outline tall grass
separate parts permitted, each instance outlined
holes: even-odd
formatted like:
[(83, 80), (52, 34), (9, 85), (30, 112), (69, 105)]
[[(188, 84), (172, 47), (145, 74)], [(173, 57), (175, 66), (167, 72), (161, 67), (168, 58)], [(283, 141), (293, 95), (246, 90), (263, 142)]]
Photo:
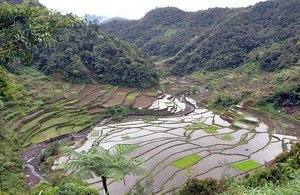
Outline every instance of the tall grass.
[(261, 187), (253, 188), (248, 188), (243, 185), (239, 185), (239, 183), (233, 183), (228, 190), (221, 194), (224, 195), (230, 195), (234, 194), (239, 195), (286, 195), (296, 195), (300, 194), (300, 171), (296, 171), (292, 176), (294, 178), (286, 182), (279, 185), (273, 184), (272, 182), (266, 183)]

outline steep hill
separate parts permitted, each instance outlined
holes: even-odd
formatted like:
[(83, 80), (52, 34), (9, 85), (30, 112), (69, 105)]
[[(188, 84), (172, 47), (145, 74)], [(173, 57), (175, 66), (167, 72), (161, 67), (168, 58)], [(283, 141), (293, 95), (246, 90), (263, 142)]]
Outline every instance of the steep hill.
[(102, 31), (114, 34), (128, 41), (134, 42), (143, 50), (153, 56), (175, 57), (167, 63), (173, 66), (172, 73), (183, 75), (202, 69), (215, 70), (223, 68), (235, 68), (247, 62), (257, 62), (263, 70), (271, 71), (299, 64), (299, 57), (300, 2), (297, 0), (273, 0), (259, 3), (253, 6), (238, 9), (218, 8), (195, 12), (185, 12), (176, 8), (159, 8), (151, 11), (144, 16), (141, 20), (131, 21), (120, 21), (108, 23), (101, 26)]
[(210, 9), (206, 11), (192, 12), (185, 12), (177, 8), (171, 7), (165, 8), (158, 8), (151, 11), (146, 14), (145, 17), (140, 20), (120, 21), (114, 21), (101, 25), (101, 30), (106, 33), (113, 34), (123, 39), (136, 44), (144, 51), (154, 56), (172, 56), (181, 50), (184, 45), (200, 32), (205, 32), (209, 30), (212, 25), (216, 25), (229, 15), (236, 11), (225, 8), (220, 8)]
[[(71, 23), (73, 27), (65, 27), (58, 30), (54, 37), (56, 39), (50, 47), (46, 47), (42, 45), (32, 48), (27, 45), (28, 48), (33, 51), (33, 58), (29, 64), (46, 74), (68, 82), (79, 83), (104, 83), (123, 86), (142, 88), (150, 87), (158, 84), (159, 78), (153, 63), (146, 55), (133, 45), (116, 37), (100, 33), (96, 23), (85, 24), (88, 20), (83, 21), (70, 15), (62, 16)], [(14, 6), (23, 2), (23, 0), (1, 0), (0, 3), (6, 2)], [(29, 6), (37, 5), (44, 8), (38, 1), (30, 2)], [(4, 68), (14, 71), (11, 63)], [(20, 28), (25, 28), (14, 25), (11, 27), (18, 31)], [(17, 40), (19, 36), (11, 36)], [(4, 5), (2, 9), (8, 9)], [(0, 22), (4, 23), (6, 20)]]
[(289, 0), (287, 1), (280, 0), (276, 1), (270, 1), (259, 3), (252, 7), (247, 8), (238, 13), (234, 16), (223, 21), (223, 23), (217, 26), (209, 33), (197, 37), (191, 41), (184, 47), (170, 63), (175, 65), (172, 72), (176, 74), (182, 74), (191, 73), (192, 71), (204, 69), (215, 70), (222, 68), (235, 68), (247, 62), (254, 62), (259, 64), (262, 69), (270, 71), (285, 68), (299, 64), (299, 57), (300, 46), (299, 42), (300, 36), (299, 32), (300, 28), (300, 2), (296, 0)]
[(58, 78), (67, 81), (78, 83), (98, 82), (124, 86), (146, 88), (158, 84), (158, 76), (151, 61), (134, 46), (118, 38), (99, 33), (96, 25), (81, 26), (62, 30), (61, 32), (56, 35), (56, 42), (49, 48), (42, 47), (38, 48), (32, 61), (35, 67), (39, 70), (49, 75), (54, 75)]

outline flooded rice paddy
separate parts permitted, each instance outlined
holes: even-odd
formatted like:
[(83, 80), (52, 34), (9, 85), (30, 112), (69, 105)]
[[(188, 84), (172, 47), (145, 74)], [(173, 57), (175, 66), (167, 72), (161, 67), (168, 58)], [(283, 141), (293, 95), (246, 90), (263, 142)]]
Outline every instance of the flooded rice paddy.
[[(150, 178), (154, 179), (152, 189), (155, 194), (168, 194), (177, 189), (186, 181), (188, 172), (199, 179), (203, 179), (208, 177), (220, 179), (224, 176), (238, 176), (245, 172), (233, 168), (231, 164), (238, 162), (242, 162), (250, 159), (258, 163), (262, 166), (271, 160), (278, 154), (290, 148), (290, 142), (297, 139), (297, 137), (281, 135), (273, 135), (268, 132), (268, 126), (252, 116), (244, 116), (246, 120), (234, 122), (234, 126), (209, 110), (202, 108), (196, 108), (193, 112), (187, 115), (153, 119), (149, 120), (143, 119), (136, 119), (132, 121), (95, 127), (87, 136), (87, 140), (77, 151), (87, 150), (93, 145), (100, 145), (106, 149), (113, 150), (117, 145), (124, 144), (134, 144), (139, 146), (129, 157), (144, 159), (144, 166), (149, 171), (147, 175), (142, 177), (130, 176), (125, 176), (126, 185), (122, 182), (116, 182), (110, 181), (109, 188), (111, 194), (121, 195), (128, 191), (136, 181), (145, 182)], [(169, 112), (175, 113), (183, 110), (186, 106), (175, 98), (171, 100), (168, 96), (153, 103), (150, 109), (168, 109)], [(176, 161), (187, 159), (195, 155), (199, 159), (193, 163), (188, 163), (188, 166), (176, 166)], [(95, 178), (88, 181), (92, 187), (102, 190), (101, 178)], [(67, 157), (61, 157), (57, 163), (68, 161)]]

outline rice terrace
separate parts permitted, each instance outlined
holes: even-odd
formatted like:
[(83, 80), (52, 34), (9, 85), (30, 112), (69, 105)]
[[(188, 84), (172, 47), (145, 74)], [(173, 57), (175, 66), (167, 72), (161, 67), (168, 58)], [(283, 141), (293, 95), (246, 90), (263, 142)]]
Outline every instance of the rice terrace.
[[(122, 182), (111, 181), (108, 185), (112, 194), (121, 194), (131, 189), (136, 182), (151, 185), (154, 194), (169, 194), (183, 185), (190, 171), (195, 178), (210, 178), (220, 179), (225, 176), (240, 176), (263, 166), (278, 154), (289, 149), (292, 142), (296, 141), (298, 134), (294, 136), (281, 135), (277, 133), (269, 134), (275, 129), (270, 129), (267, 124), (268, 120), (263, 118), (259, 119), (244, 111), (242, 107), (238, 105), (220, 114), (216, 114), (199, 104), (189, 96), (194, 93), (198, 94), (205, 93), (205, 89), (198, 87), (196, 93), (194, 88), (181, 87), (191, 80), (183, 78), (169, 78), (162, 80), (160, 88), (155, 88), (143, 90), (96, 84), (90, 85), (67, 85), (60, 83), (43, 85), (41, 81), (47, 81), (41, 74), (39, 79), (34, 82), (42, 92), (53, 94), (48, 102), (42, 108), (38, 106), (35, 110), (30, 109), (29, 114), (25, 117), (14, 119), (13, 126), (24, 135), (28, 149), (24, 152), (23, 157), (26, 162), (24, 169), (29, 185), (34, 185), (43, 178), (38, 172), (39, 160), (36, 156), (51, 142), (73, 143), (77, 151), (87, 150), (94, 145), (98, 145), (110, 150), (123, 145), (133, 145), (137, 147), (129, 157), (143, 159), (143, 165), (148, 171), (146, 175), (141, 177), (133, 176), (126, 176), (126, 185)], [(129, 106), (137, 113), (130, 114), (124, 122), (113, 122), (111, 117), (106, 117), (105, 109), (118, 104)], [(91, 187), (102, 190), (101, 178), (95, 178), (87, 181)], [(62, 156), (55, 160), (52, 170), (68, 160), (68, 156)], [(37, 91), (27, 91), (33, 95)], [(22, 81), (27, 82), (25, 77)], [(92, 131), (89, 126), (93, 126)]]
[(0, 0), (0, 195), (196, 195), (271, 195), (300, 194), (300, 0), (269, 0), (235, 1), (182, 1), (106, 1)]
[[(126, 145), (130, 144), (137, 145), (137, 149), (130, 156), (134, 158), (137, 157), (144, 159), (146, 167), (149, 171), (148, 175), (142, 178), (130, 176), (126, 176), (126, 184), (113, 182), (109, 186), (113, 194), (121, 194), (126, 191), (138, 180), (142, 182), (150, 178), (154, 179), (153, 187), (155, 194), (168, 194), (183, 184), (188, 170), (193, 170), (193, 175), (199, 178), (204, 178), (211, 177), (219, 179), (225, 174), (236, 176), (264, 165), (267, 162), (271, 160), (285, 148), (289, 148), (291, 142), (298, 139), (293, 136), (270, 135), (266, 124), (259, 122), (256, 118), (238, 113), (248, 122), (242, 122), (238, 121), (232, 124), (225, 121), (218, 115), (214, 114), (209, 110), (201, 108), (196, 108), (193, 112), (184, 116), (159, 118), (148, 121), (147, 118), (121, 123), (97, 126), (88, 134), (86, 142), (76, 150), (85, 150), (94, 145), (100, 145), (107, 149), (112, 149), (118, 145)], [(101, 182), (98, 178), (89, 181), (90, 185), (101, 190)], [(58, 161), (64, 161), (66, 158), (62, 158)], [(230, 112), (237, 113), (236, 109)]]

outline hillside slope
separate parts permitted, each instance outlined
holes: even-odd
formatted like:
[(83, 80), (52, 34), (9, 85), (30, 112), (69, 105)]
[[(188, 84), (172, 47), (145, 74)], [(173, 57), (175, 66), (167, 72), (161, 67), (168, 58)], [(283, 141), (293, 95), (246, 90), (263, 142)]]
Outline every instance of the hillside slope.
[(280, 0), (276, 1), (270, 1), (259, 3), (252, 7), (245, 9), (228, 20), (224, 21), (221, 25), (216, 26), (210, 33), (197, 37), (184, 47), (170, 63), (175, 65), (172, 72), (175, 74), (185, 74), (202, 69), (215, 70), (223, 68), (235, 68), (247, 62), (253, 62), (258, 63), (261, 69), (269, 71), (285, 68), (299, 64), (299, 57), (300, 46), (299, 42), (300, 36), (299, 32), (300, 28), (300, 2), (296, 0), (291, 0), (285, 1)]
[(183, 48), (185, 44), (200, 32), (204, 33), (209, 31), (212, 26), (216, 25), (229, 15), (237, 11), (225, 8), (220, 8), (210, 9), (206, 11), (192, 12), (185, 12), (177, 8), (171, 7), (159, 8), (152, 10), (145, 15), (145, 17), (139, 20), (119, 21), (114, 21), (101, 25), (101, 30), (106, 33), (113, 34), (127, 41), (132, 42), (139, 46), (144, 51), (153, 56), (173, 56)]
[(78, 83), (87, 83), (95, 81), (96, 82), (133, 87), (145, 88), (158, 84), (158, 75), (155, 70), (152, 62), (134, 46), (118, 38), (99, 33), (96, 25), (89, 25), (87, 26), (80, 26), (63, 30), (56, 35), (56, 42), (49, 48), (42, 47), (38, 48), (32, 61), (35, 67), (39, 70), (49, 75), (54, 75), (58, 78), (67, 81)]
[(141, 20), (131, 21), (119, 21), (101, 25), (102, 31), (114, 34), (128, 41), (134, 42), (144, 51), (153, 56), (171, 57), (176, 56), (167, 63), (172, 66), (172, 73), (182, 75), (188, 74), (202, 69), (213, 70), (228, 68), (235, 68), (247, 62), (252, 62), (259, 63), (261, 69), (268, 71), (272, 71), (296, 65), (299, 65), (300, 37), (299, 33), (300, 25), (300, 2), (297, 0), (277, 0), (262, 2), (250, 7), (237, 9), (219, 8), (209, 9), (204, 11), (192, 12), (185, 12), (176, 8), (158, 8), (149, 12)]

